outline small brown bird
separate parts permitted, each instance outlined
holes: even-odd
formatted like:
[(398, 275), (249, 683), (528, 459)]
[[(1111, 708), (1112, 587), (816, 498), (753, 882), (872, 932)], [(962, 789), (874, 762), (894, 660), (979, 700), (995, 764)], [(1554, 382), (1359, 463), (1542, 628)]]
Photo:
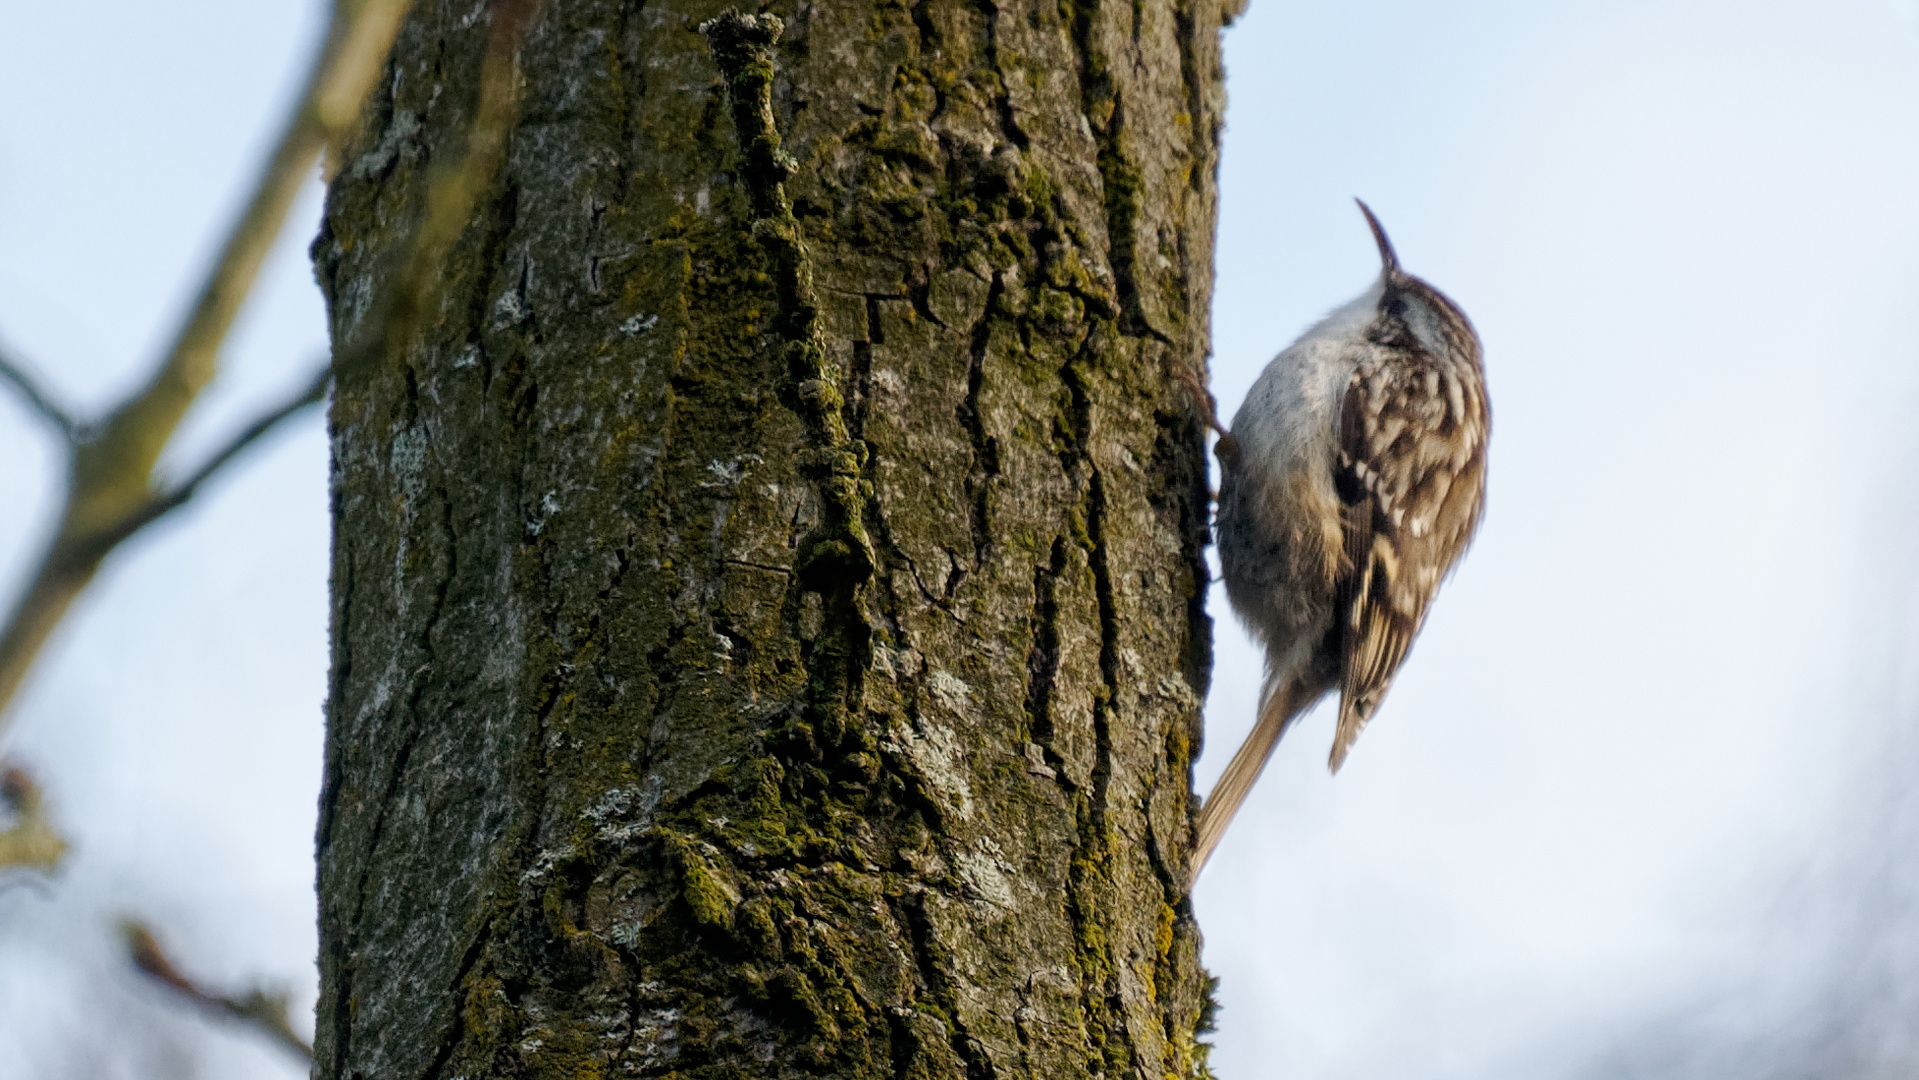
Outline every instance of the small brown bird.
[(1223, 472), (1214, 529), (1231, 606), (1267, 651), (1260, 717), (1201, 809), (1191, 875), (1195, 880), (1289, 724), (1335, 687), (1342, 699), (1329, 765), (1335, 773), (1388, 690), (1423, 621), (1440, 583), (1466, 549), (1481, 518), (1489, 419), (1478, 336), (1462, 311), (1431, 285), (1402, 271), (1387, 235), (1369, 208), (1360, 203), (1383, 260), (1380, 278), (1369, 290), (1325, 318), (1270, 362), (1215, 447)]

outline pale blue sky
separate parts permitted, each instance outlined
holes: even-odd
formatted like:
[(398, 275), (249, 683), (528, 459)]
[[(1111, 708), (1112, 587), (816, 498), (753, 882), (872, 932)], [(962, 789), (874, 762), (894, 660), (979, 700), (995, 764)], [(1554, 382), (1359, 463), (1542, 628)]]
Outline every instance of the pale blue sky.
[[(1336, 782), (1323, 770), (1330, 720), (1315, 715), (1290, 736), (1200, 886), (1197, 903), (1225, 1008), (1214, 1063), (1223, 1078), (1755, 1077), (1740, 1047), (1787, 1061), (1834, 1004), (1882, 965), (1919, 964), (1913, 924), (1881, 925), (1881, 904), (1911, 888), (1872, 856), (1901, 822), (1884, 794), (1916, 759), (1887, 718), (1915, 716), (1911, 535), (1919, 446), (1908, 418), (1919, 402), (1919, 38), (1910, 5), (1887, 0), (1457, 3), (1256, 0), (1227, 38), (1229, 81), (1214, 379), (1227, 415), (1266, 359), (1316, 316), (1362, 289), (1376, 264), (1352, 195), (1378, 210), (1408, 266), (1458, 299), (1484, 334), (1495, 413), (1489, 517), (1390, 698)], [(117, 560), (55, 642), (19, 710), (8, 749), (40, 769), (78, 850), (56, 891), (0, 890), (0, 1080), (54, 1076), (299, 1076), (268, 1047), (182, 1017), (121, 969), (105, 930), (123, 907), (149, 915), (193, 968), (224, 979), (266, 973), (312, 998), (311, 836), (325, 663), (325, 444), (308, 419)], [(9, 10), (0, 61), (0, 335), (79, 405), (107, 402), (150, 362), (278, 122), (321, 23), (317, 4), (99, 2)], [(325, 336), (303, 250), (318, 210), (313, 190), (244, 318), (216, 393), (193, 418), (180, 465), (307, 369)], [(0, 507), (0, 579), (11, 587), (50, 506), (44, 434), (0, 394)], [(1251, 720), (1256, 660), (1217, 596), (1220, 650), (1202, 789)], [(1919, 1016), (1919, 994), (1893, 983), (1869, 996)]]
[[(1489, 510), (1478, 544), (1447, 589), (1392, 695), (1335, 782), (1322, 766), (1331, 723), (1323, 712), (1292, 733), (1200, 888), (1197, 902), (1225, 1004), (1219, 1055), (1224, 1076), (1401, 1077), (1666, 1073), (1635, 1056), (1654, 1028), (1718, 1010), (1749, 1044), (1804, 1010), (1765, 1005), (1764, 994), (1796, 984), (1815, 994), (1845, 920), (1809, 897), (1856, 871), (1841, 862), (1895, 703), (1893, 658), (1912, 654), (1909, 538), (1919, 440), (1908, 434), (1919, 381), (1919, 42), (1908, 10), (1885, 2), (1463, 3), (1256, 3), (1227, 39), (1230, 79), (1216, 319), (1216, 381), (1226, 408), (1300, 325), (1363, 288), (1376, 260), (1350, 196), (1365, 196), (1394, 235), (1404, 263), (1458, 299), (1483, 332), (1494, 412)], [(1216, 679), (1202, 788), (1252, 717), (1252, 679)], [(1249, 671), (1251, 647), (1224, 633), (1221, 672)], [(1673, 1075), (1756, 1075), (1727, 1065), (1692, 1063)]]

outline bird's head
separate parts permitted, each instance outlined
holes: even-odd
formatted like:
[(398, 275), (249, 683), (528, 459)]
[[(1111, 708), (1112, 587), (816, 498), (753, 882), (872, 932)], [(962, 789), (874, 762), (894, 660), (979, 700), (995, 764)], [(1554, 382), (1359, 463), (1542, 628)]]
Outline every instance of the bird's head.
[(1381, 259), (1381, 290), (1374, 333), (1389, 339), (1404, 333), (1427, 352), (1437, 355), (1447, 352), (1464, 353), (1476, 359), (1479, 349), (1477, 336), (1470, 322), (1456, 304), (1428, 283), (1402, 270), (1392, 242), (1377, 217), (1364, 201), (1356, 199), (1374, 237)]

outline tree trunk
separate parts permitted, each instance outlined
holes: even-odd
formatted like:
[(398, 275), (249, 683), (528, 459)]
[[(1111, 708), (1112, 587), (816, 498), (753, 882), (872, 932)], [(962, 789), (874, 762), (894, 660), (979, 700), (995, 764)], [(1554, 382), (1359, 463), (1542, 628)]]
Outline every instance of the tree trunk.
[[(319, 842), (321, 958), (318, 1077), (593, 1076), (959, 1078), (1182, 1077), (1203, 1074), (1204, 978), (1184, 883), (1211, 626), (1204, 611), (1206, 496), (1201, 431), (1179, 372), (1205, 363), (1220, 109), (1219, 0), (781, 2), (786, 32), (770, 50), (736, 40), (733, 74), (698, 28), (720, 9), (635, 0), (557, 0), (533, 24), (522, 50), (523, 100), (502, 168), (446, 259), (434, 301), (381, 362), (341, 370), (334, 409), (333, 664)], [(489, 23), (485, 0), (420, 0), (330, 200), (315, 254), (337, 344), (354, 334), (423, 218), (429, 167), (464, 147)], [(770, 114), (756, 107), (756, 59), (772, 61)]]

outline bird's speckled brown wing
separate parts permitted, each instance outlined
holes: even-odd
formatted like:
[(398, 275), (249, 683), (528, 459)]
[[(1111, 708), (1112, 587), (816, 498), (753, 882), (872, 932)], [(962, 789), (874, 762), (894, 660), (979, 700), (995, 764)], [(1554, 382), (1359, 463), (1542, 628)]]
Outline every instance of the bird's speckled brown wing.
[(1478, 366), (1467, 357), (1434, 358), (1408, 342), (1380, 352), (1354, 371), (1343, 399), (1335, 477), (1344, 508), (1345, 559), (1335, 606), (1343, 675), (1340, 717), (1329, 763), (1335, 772), (1383, 698), (1408, 651), (1442, 578), (1468, 546), (1482, 509), (1488, 412)]

